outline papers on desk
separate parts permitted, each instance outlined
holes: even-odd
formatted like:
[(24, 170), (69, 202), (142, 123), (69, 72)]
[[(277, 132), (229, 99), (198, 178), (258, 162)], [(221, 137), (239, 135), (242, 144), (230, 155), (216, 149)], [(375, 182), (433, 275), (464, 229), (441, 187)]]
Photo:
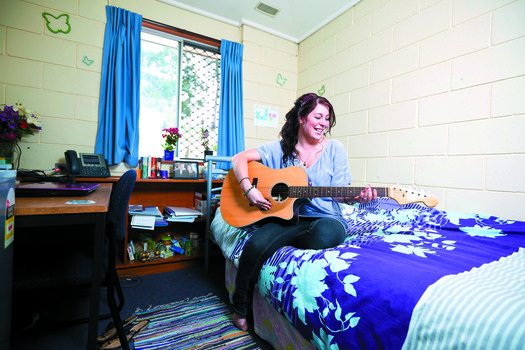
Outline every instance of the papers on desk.
[(195, 219), (203, 215), (200, 211), (195, 210), (191, 208), (181, 207), (167, 206), (163, 209), (166, 214), (166, 221), (171, 222), (187, 222), (189, 223), (194, 222)]

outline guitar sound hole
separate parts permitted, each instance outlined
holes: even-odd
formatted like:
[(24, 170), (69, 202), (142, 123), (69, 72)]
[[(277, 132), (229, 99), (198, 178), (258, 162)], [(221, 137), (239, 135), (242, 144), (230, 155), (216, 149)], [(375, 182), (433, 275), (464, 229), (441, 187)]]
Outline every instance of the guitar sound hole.
[(282, 183), (278, 183), (273, 187), (271, 191), (271, 195), (274, 201), (277, 202), (281, 202), (286, 200), (289, 196), (288, 186), (286, 184)]

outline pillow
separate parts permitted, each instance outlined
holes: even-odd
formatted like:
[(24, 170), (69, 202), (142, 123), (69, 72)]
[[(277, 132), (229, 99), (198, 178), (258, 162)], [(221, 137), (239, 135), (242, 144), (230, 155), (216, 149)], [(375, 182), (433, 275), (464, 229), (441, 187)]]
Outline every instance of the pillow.
[(210, 226), (210, 230), (215, 240), (215, 242), (219, 247), (223, 253), (224, 256), (229, 259), (233, 252), (239, 241), (243, 240), (248, 234), (246, 231), (240, 228), (229, 225), (222, 217), (219, 206), (216, 211), (215, 216)]

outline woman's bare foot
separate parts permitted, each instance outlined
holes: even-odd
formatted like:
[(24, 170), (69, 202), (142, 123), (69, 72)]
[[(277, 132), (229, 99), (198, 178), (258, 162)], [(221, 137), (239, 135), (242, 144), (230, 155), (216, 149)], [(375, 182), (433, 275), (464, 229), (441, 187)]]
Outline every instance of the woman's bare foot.
[(247, 320), (246, 318), (234, 313), (233, 317), (233, 321), (236, 327), (243, 331), (247, 331), (248, 329)]

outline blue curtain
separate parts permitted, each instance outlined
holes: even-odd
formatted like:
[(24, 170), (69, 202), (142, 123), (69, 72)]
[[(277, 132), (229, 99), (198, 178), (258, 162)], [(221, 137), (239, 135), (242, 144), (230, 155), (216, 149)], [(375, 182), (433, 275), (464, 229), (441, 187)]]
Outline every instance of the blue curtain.
[(117, 7), (106, 6), (107, 21), (105, 30), (99, 108), (99, 119), (95, 150), (96, 153), (103, 154), (110, 165), (114, 165), (124, 161), (131, 166), (138, 166), (138, 161), (140, 86), (141, 30), (142, 16)]
[[(244, 136), (243, 107), (242, 59), (243, 49), (243, 45), (222, 39), (221, 44), (221, 91), (220, 100), (219, 119), (218, 142), (217, 155), (222, 156), (232, 156), (245, 149)], [(227, 170), (231, 168), (231, 163), (220, 162), (215, 165), (218, 168)]]

